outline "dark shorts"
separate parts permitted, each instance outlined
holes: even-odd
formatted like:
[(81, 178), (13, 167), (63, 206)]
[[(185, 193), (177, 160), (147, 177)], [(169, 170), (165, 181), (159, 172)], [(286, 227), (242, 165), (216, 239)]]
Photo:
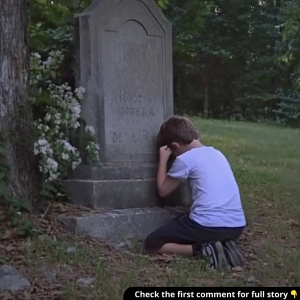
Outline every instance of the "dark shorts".
[(237, 240), (241, 235), (245, 227), (230, 228), (226, 227), (205, 227), (200, 225), (194, 221), (189, 218), (189, 215), (185, 214), (177, 217), (164, 225), (153, 232), (146, 238), (145, 243), (145, 249), (149, 251), (155, 251), (160, 249), (164, 244), (168, 243), (185, 244), (189, 245), (210, 243), (218, 241), (223, 242), (229, 240)]

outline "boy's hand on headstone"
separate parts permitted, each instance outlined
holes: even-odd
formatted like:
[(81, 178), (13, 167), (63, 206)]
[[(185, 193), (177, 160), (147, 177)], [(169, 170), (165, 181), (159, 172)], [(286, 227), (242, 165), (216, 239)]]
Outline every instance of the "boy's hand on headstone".
[(162, 161), (166, 161), (164, 162), (168, 161), (168, 160), (172, 153), (171, 149), (167, 146), (162, 146), (160, 149), (160, 160)]

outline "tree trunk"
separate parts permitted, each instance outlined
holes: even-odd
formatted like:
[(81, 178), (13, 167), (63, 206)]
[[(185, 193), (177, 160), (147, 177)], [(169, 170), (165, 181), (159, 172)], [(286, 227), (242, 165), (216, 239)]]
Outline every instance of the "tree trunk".
[(29, 64), (27, 26), (27, 7), (26, 0), (0, 0), (0, 133), (6, 130), (9, 135), (7, 143), (7, 159), (6, 163), (10, 166), (10, 175), (9, 188), (11, 196), (27, 201), (31, 202), (35, 196), (36, 189), (34, 184), (33, 167), (34, 165), (32, 159), (33, 155), (30, 147), (32, 136), (30, 126), (32, 119), (31, 108), (27, 97), (29, 74)]
[(203, 106), (203, 113), (205, 117), (208, 117), (208, 109), (209, 103), (208, 88), (208, 79), (206, 76), (205, 83), (205, 96)]

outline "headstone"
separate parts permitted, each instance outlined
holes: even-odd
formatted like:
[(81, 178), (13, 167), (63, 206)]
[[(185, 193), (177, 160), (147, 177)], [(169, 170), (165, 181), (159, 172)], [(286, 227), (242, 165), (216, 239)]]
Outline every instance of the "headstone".
[(95, 128), (98, 142), (100, 146), (101, 167), (83, 166), (77, 169), (73, 179), (65, 182), (73, 203), (97, 209), (106, 208), (131, 208), (159, 206), (163, 203), (167, 205), (178, 205), (185, 200), (185, 190), (181, 188), (177, 189), (166, 201), (158, 198), (156, 186), (157, 160), (156, 138), (162, 123), (173, 114), (172, 42), (171, 24), (164, 16), (153, 0), (95, 0), (84, 12), (77, 16), (79, 32), (78, 51), (78, 66), (77, 83), (86, 89), (85, 97), (82, 106), (82, 114), (88, 124)]

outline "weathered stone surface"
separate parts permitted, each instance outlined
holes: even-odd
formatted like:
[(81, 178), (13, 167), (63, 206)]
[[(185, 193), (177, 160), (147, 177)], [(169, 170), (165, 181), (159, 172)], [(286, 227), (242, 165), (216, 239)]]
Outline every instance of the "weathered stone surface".
[(144, 240), (149, 233), (161, 226), (181, 212), (169, 208), (167, 209), (160, 208), (142, 208), (128, 209), (112, 210), (103, 212), (84, 214), (80, 216), (60, 216), (59, 220), (61, 220), (63, 225), (67, 227), (67, 229), (75, 234), (103, 239), (117, 245), (121, 243), (125, 240)]
[(21, 272), (14, 268), (10, 266), (6, 265), (2, 265), (1, 267), (0, 265), (0, 290), (7, 290), (13, 292), (15, 292), (31, 286), (30, 282), (23, 276)]
[(156, 179), (124, 179), (122, 180), (69, 180), (65, 181), (65, 185), (72, 200), (73, 204), (85, 206), (95, 209), (110, 208), (133, 208), (140, 207), (163, 206), (176, 206), (188, 202), (188, 198), (185, 184), (182, 188), (178, 188), (168, 197), (162, 200), (158, 197), (156, 185)]
[[(160, 205), (160, 200), (157, 194), (155, 181), (157, 170), (157, 147), (156, 138), (162, 123), (173, 114), (172, 36), (170, 23), (163, 15), (154, 0), (95, 0), (86, 10), (77, 16), (78, 32), (78, 64), (77, 83), (86, 89), (85, 97), (82, 103), (82, 114), (88, 125), (95, 127), (97, 140), (100, 145), (100, 159), (102, 164), (99, 169), (92, 166), (82, 166), (75, 171), (73, 179), (66, 181), (65, 185), (73, 203), (87, 206), (93, 208), (125, 208), (155, 206)], [(168, 205), (178, 205), (187, 201), (186, 190), (181, 187), (168, 199), (162, 201)]]
[(79, 64), (78, 83), (86, 89), (86, 95), (82, 105), (82, 112), (89, 125), (95, 126), (99, 139), (101, 161), (108, 164), (133, 163), (143, 164), (156, 162), (155, 142), (161, 123), (168, 117), (173, 114), (172, 56), (172, 45), (171, 24), (167, 21), (153, 0), (130, 0), (126, 1), (116, 0), (96, 0), (85, 11), (78, 15), (79, 35)]
[(139, 164), (131, 164), (126, 163), (122, 164), (104, 164), (100, 167), (92, 166), (86, 166), (82, 165), (77, 168), (74, 173), (74, 178), (84, 180), (109, 180), (130, 179), (149, 179), (149, 175), (151, 175), (150, 179), (151, 178), (155, 178), (157, 173), (157, 164), (143, 164), (142, 166)]

